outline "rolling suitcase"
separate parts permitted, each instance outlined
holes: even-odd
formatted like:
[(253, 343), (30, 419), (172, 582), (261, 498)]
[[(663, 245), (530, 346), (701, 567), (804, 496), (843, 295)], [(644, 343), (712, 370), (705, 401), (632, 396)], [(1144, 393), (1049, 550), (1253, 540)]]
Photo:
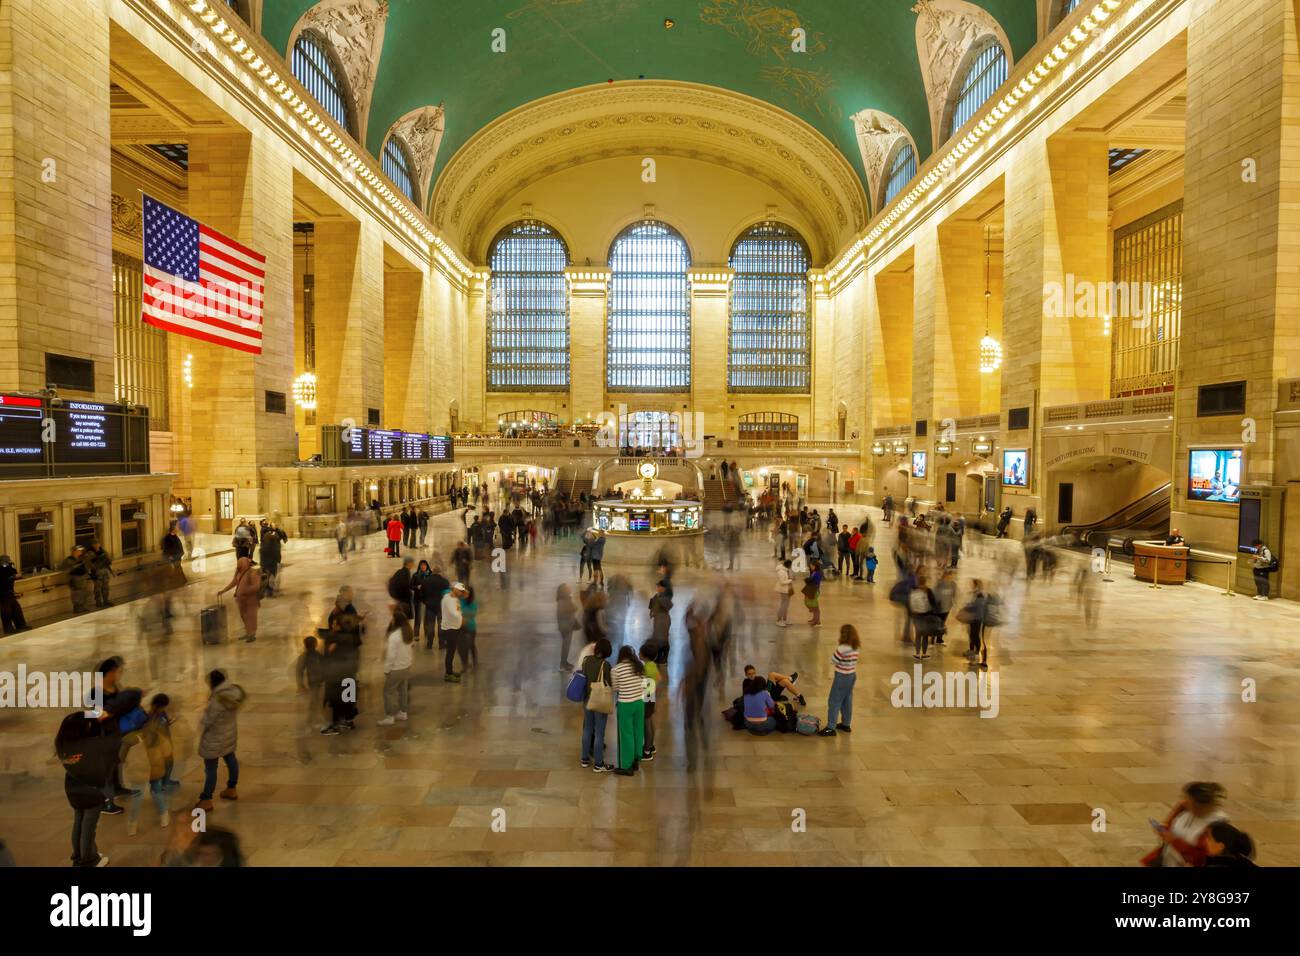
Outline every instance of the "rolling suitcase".
[(200, 623), (202, 640), (203, 644), (220, 644), (225, 640), (227, 633), (226, 609), (223, 604), (219, 603), (215, 605), (203, 608), (200, 613)]

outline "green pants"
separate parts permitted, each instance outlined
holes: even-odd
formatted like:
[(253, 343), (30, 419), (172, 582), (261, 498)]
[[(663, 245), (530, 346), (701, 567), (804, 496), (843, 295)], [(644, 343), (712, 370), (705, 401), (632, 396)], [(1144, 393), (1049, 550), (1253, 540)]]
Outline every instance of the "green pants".
[(618, 730), (618, 756), (620, 769), (630, 769), (635, 761), (640, 761), (644, 748), (644, 701), (639, 700), (632, 702), (619, 701), (616, 705)]

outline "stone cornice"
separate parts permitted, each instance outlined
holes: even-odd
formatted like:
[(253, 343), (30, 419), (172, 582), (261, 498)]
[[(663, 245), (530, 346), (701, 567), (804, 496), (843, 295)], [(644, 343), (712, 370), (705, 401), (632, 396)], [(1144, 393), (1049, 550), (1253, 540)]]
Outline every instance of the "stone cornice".
[[(946, 200), (1010, 150), (1085, 83), (1125, 51), (1137, 37), (1186, 0), (1087, 0), (1017, 65), (1000, 91), (940, 150), (936, 150), (918, 172), (912, 187), (879, 213), (861, 235), (842, 250), (827, 269), (827, 280), (834, 293), (862, 255), (873, 261), (886, 259), (930, 210)], [(1038, 87), (1050, 79), (1058, 81), (1038, 96)]]
[(222, 3), (199, 0), (120, 0), (125, 7), (143, 19), (176, 48), (177, 55), (188, 59), (248, 110), (283, 138), (298, 154), (331, 180), (335, 188), (386, 224), (398, 238), (423, 257), (429, 257), (436, 248), (446, 260), (448, 266), (466, 280), (473, 268), (384, 177), (377, 163), (352, 136), (321, 111), (312, 108), (313, 100), (297, 81), (279, 53)]

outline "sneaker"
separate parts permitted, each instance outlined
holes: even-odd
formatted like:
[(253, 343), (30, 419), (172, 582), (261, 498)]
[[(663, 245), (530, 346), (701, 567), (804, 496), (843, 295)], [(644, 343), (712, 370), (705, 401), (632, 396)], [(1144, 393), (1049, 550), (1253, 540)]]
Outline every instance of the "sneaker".
[(648, 753), (652, 756), (657, 755), (657, 748), (652, 746), (648, 749)]
[(929, 659), (931, 655), (928, 653), (926, 653), (921, 655), (921, 659)]
[(170, 824), (170, 815), (168, 812), (164, 812), (160, 818), (160, 828), (167, 829)]
[(335, 726), (329, 725), (320, 731), (321, 735), (328, 736), (337, 736), (341, 734), (341, 731)]
[(796, 699), (800, 705), (802, 707), (806, 706), (806, 700), (803, 694), (796, 695)]
[(850, 733), (851, 729), (850, 725), (841, 723), (836, 725), (836, 730), (846, 733)]
[(461, 676), (457, 674), (448, 674), (444, 676), (444, 682), (455, 683), (461, 683), (462, 681)]
[(632, 769), (616, 768), (612, 770), (616, 775), (625, 776), (630, 776), (634, 775), (634, 771)]
[(798, 672), (794, 672), (790, 675), (790, 679), (792, 684), (797, 682), (799, 676)]
[(774, 626), (781, 627), (789, 627), (788, 622), (784, 621), (777, 621)]
[(613, 766), (608, 764), (597, 764), (593, 767), (594, 773), (607, 773), (614, 770)]
[(645, 762), (651, 762), (654, 758), (654, 752), (647, 750), (643, 750), (641, 760)]
[(399, 711), (395, 716), (396, 721), (401, 722), (406, 722), (409, 718), (407, 713), (403, 711)]
[(115, 788), (115, 796), (137, 796), (142, 792), (138, 789), (134, 789), (122, 787)]
[(817, 735), (825, 737), (836, 736), (836, 729), (828, 727), (817, 731)]
[(937, 645), (945, 645), (945, 641), (941, 638), (937, 638), (934, 643)]
[(114, 803), (109, 802), (103, 808), (102, 813), (108, 815), (117, 815), (124, 812), (124, 808)]
[(922, 659), (921, 655), (915, 653), (912, 655), (914, 660), (920, 661)]
[(246, 635), (240, 639), (243, 642), (250, 643), (256, 640), (256, 635)]
[(100, 854), (98, 861), (93, 865), (97, 868), (102, 867), (106, 867), (109, 862), (109, 856)]
[(221, 791), (219, 795), (221, 799), (234, 800), (238, 799), (236, 788), (232, 787), (229, 787), (222, 791)]
[(395, 722), (395, 716), (387, 716), (377, 721), (377, 726), (392, 726)]
[(126, 836), (132, 837), (136, 835), (138, 831), (138, 821), (128, 821), (126, 828)]
[(200, 799), (194, 804), (194, 809), (200, 809), (210, 813), (214, 808), (213, 802), (209, 799)]
[(580, 765), (582, 768), (587, 769), (591, 767), (591, 759), (580, 759)]

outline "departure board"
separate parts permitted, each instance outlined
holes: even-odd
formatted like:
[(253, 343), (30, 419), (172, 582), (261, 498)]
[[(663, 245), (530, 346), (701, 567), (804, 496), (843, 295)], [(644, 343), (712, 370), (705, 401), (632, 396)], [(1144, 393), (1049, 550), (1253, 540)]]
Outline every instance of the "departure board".
[(42, 426), (44, 415), (42, 400), (36, 397), (5, 395), (0, 395), (0, 478), (39, 477), (45, 474), (45, 449), (42, 442)]
[(400, 431), (354, 427), (348, 430), (333, 425), (329, 430), (337, 434), (338, 455), (329, 453), (333, 444), (327, 432), (323, 445), (326, 463), (341, 464), (369, 463), (384, 464), (416, 464), (453, 461), (454, 449), (452, 437)]

